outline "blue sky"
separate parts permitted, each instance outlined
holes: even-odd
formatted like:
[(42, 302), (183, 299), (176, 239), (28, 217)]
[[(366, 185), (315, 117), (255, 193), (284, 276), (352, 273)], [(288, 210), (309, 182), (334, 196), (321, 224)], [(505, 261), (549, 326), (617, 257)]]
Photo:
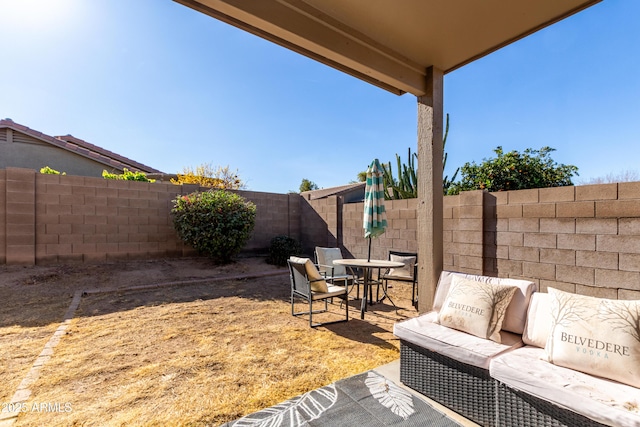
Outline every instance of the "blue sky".
[[(0, 0), (0, 38), (2, 45), (0, 64), (0, 118), (7, 118), (50, 135), (70, 134), (168, 173), (205, 163), (235, 168), (251, 190), (273, 192), (297, 190), (303, 177), (325, 188), (348, 183), (376, 157), (383, 161), (394, 160), (397, 152), (406, 160), (408, 148), (416, 149), (416, 99), (413, 95), (396, 96), (168, 0)], [(640, 169), (640, 25), (640, 3), (636, 0), (608, 0), (445, 76), (445, 112), (450, 114), (447, 173), (469, 161), (482, 162), (499, 145), (507, 151), (552, 146), (556, 162), (578, 165), (580, 175), (573, 182)]]

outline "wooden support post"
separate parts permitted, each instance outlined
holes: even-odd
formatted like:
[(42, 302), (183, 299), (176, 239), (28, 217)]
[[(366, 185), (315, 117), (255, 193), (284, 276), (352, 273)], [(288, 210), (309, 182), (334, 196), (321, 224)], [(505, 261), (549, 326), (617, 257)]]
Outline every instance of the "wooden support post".
[(419, 267), (418, 272), (418, 308), (421, 313), (431, 310), (436, 286), (443, 267), (443, 107), (443, 72), (438, 69), (431, 67), (427, 69), (426, 82), (427, 91), (425, 95), (418, 97), (418, 118), (417, 122), (418, 130), (418, 221), (417, 226), (418, 236)]

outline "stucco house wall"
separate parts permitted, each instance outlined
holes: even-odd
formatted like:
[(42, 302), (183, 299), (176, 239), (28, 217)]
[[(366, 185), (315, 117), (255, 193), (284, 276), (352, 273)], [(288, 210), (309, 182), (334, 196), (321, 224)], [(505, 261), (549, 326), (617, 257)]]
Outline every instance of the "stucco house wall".
[[(108, 169), (104, 164), (61, 149), (10, 129), (0, 129), (0, 170), (9, 167), (25, 168), (38, 170), (43, 167), (48, 166), (60, 172), (65, 172), (69, 175), (91, 176), (100, 177), (103, 170)], [(10, 134), (8, 139), (7, 134)]]
[(80, 176), (101, 177), (103, 170), (113, 173), (122, 173), (125, 168), (132, 171), (139, 171), (148, 174), (157, 174), (161, 171), (69, 135), (61, 136), (51, 136), (14, 122), (10, 119), (2, 119), (0, 123), (0, 169), (5, 169), (9, 167), (33, 169), (37, 171), (46, 166), (69, 175)]

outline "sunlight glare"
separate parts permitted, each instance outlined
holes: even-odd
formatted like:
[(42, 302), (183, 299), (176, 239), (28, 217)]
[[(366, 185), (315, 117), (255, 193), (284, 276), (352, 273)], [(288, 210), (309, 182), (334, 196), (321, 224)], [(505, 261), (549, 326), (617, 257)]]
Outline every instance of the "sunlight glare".
[(43, 31), (57, 25), (69, 25), (76, 14), (77, 5), (77, 1), (73, 0), (0, 0), (0, 17), (4, 23), (17, 27), (27, 28), (31, 30)]

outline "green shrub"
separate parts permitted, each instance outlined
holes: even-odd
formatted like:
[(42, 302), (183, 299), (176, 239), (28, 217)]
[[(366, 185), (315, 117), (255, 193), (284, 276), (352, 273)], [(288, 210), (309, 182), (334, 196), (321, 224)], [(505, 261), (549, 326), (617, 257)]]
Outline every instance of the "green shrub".
[(63, 171), (62, 173), (49, 167), (50, 166), (46, 166), (40, 169), (40, 171), (41, 174), (47, 174), (66, 175), (65, 171), (64, 173)]
[(213, 190), (202, 192), (196, 192), (183, 196), (179, 196), (173, 201), (174, 205), (172, 212), (174, 226), (181, 239), (202, 254), (207, 256), (219, 263), (229, 263), (233, 256), (237, 255), (249, 239), (255, 224), (256, 206), (239, 195), (223, 190)]
[(269, 251), (269, 255), (267, 259), (267, 263), (286, 267), (288, 258), (293, 255), (300, 255), (302, 251), (302, 248), (300, 244), (297, 240), (285, 235), (280, 235), (271, 239)]
[(556, 150), (550, 147), (543, 147), (539, 150), (527, 148), (522, 154), (516, 150), (505, 153), (499, 145), (494, 151), (497, 155), (497, 158), (484, 159), (479, 165), (474, 162), (467, 163), (460, 168), (461, 180), (453, 183), (449, 189), (448, 194), (453, 195), (458, 194), (462, 191), (477, 190), (486, 190), (490, 192), (539, 188), (567, 186), (573, 185), (571, 177), (578, 174), (578, 168), (573, 165), (559, 164), (552, 159), (550, 153)]
[(104, 179), (121, 180), (125, 180), (147, 182), (155, 182), (155, 180), (147, 178), (145, 173), (138, 171), (134, 172), (130, 171), (125, 167), (122, 174), (110, 173), (103, 169), (102, 176)]

